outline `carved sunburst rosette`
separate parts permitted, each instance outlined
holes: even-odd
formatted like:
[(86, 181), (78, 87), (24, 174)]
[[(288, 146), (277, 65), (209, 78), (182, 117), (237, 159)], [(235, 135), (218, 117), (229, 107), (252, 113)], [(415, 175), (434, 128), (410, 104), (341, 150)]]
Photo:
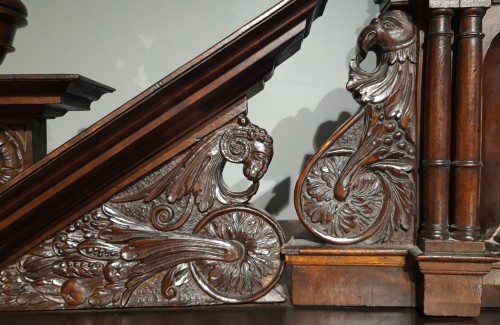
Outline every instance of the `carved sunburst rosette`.
[[(407, 14), (401, 11), (389, 11), (382, 14), (363, 30), (358, 38), (357, 57), (350, 62), (350, 72), (347, 87), (359, 103), (363, 105), (362, 109), (348, 121), (327, 140), (306, 165), (296, 185), (295, 196), (296, 209), (300, 220), (313, 233), (329, 243), (338, 244), (412, 243), (415, 218), (415, 114), (416, 56), (416, 29)], [(370, 49), (378, 55), (378, 64), (373, 72), (366, 72), (360, 66)]]
[[(0, 309), (55, 309), (201, 305), (227, 303), (240, 303), (254, 301), (264, 296), (274, 288), (283, 270), (284, 263), (280, 255), (280, 248), (284, 241), (284, 236), (277, 222), (265, 212), (247, 203), (255, 193), (260, 179), (266, 172), (273, 153), (272, 140), (266, 131), (249, 122), (245, 115), (240, 117), (210, 133), (190, 148), (130, 185), (97, 208), (74, 221), (64, 229), (47, 239), (23, 256), (15, 263), (0, 270)], [(223, 165), (227, 162), (243, 164), (243, 173), (252, 183), (248, 189), (237, 193), (228, 189), (222, 178)]]
[(210, 295), (219, 300), (231, 303), (252, 301), (264, 295), (278, 280), (284, 265), (280, 255), (280, 246), (284, 241), (284, 236), (278, 223), (266, 214), (250, 206), (236, 206), (222, 209), (205, 218), (199, 223), (194, 231), (198, 235), (232, 241), (236, 241), (242, 245), (243, 252), (238, 260), (229, 263), (212, 260), (202, 260), (191, 262), (190, 264), (193, 275), (198, 284)]

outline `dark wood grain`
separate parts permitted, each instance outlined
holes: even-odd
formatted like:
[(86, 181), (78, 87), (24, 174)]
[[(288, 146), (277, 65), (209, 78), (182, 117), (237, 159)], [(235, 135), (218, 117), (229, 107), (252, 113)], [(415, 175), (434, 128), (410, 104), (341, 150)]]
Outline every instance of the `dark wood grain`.
[(47, 155), (47, 134), (46, 119), (59, 117), (64, 115), (69, 111), (76, 111), (89, 110), (91, 102), (97, 100), (104, 94), (114, 91), (114, 89), (79, 75), (58, 74), (38, 75), (9, 75), (0, 75), (0, 116), (1, 134), (4, 151), (1, 158), (3, 167), (0, 183), (5, 184), (33, 164)]
[(407, 247), (403, 247), (388, 249), (382, 246), (376, 247), (339, 247), (317, 244), (301, 240), (292, 240), (284, 246), (283, 251), (286, 255), (286, 261), (291, 268), (292, 278), (292, 303), (297, 305), (352, 306), (380, 306), (388, 307), (392, 306), (407, 307), (416, 306), (415, 297), (415, 284), (417, 272), (416, 265)]
[(64, 115), (69, 111), (77, 111), (90, 110), (90, 104), (94, 101), (98, 100), (103, 94), (113, 92), (115, 89), (80, 75), (76, 74), (32, 74), (5, 74), (0, 76), (0, 119), (43, 119), (60, 117)]
[(451, 45), (453, 34), (451, 27), (451, 20), (454, 14), (451, 9), (437, 9), (430, 11), (429, 26), (426, 38), (427, 47), (425, 67), (426, 71), (424, 116), (423, 125), (423, 159), (422, 163), (423, 169), (422, 209), (421, 213), (423, 218), (421, 232), (422, 237), (432, 239), (449, 239), (448, 223), (449, 217), (449, 195), (451, 135), (452, 76), (452, 58)]
[(312, 21), (322, 13), (326, 1), (310, 0), (287, 0), (278, 4), (268, 12), (160, 81), (46, 157), (10, 182), (0, 190), (0, 234), (3, 239), (0, 245), (1, 264), (5, 265), (33, 246), (36, 241), (47, 237), (60, 229), (70, 220), (76, 218), (83, 211), (89, 211), (111, 197), (115, 192), (166, 160), (165, 153), (178, 150), (179, 141), (183, 140), (193, 144), (197, 139), (188, 137), (196, 128), (239, 98), (250, 97), (263, 88), (264, 81), (270, 78), (275, 67), (299, 49), (300, 44), (309, 31)]
[(495, 233), (500, 226), (500, 190), (495, 190), (500, 182), (500, 74), (500, 34), (497, 34), (492, 43), (485, 57), (483, 73), (483, 121), (484, 123), (482, 145), (482, 158), (484, 165), (482, 169), (481, 178), (480, 225), (485, 239), (492, 239), (493, 243), (497, 243), (495, 250), (500, 252), (500, 236), (495, 237)]
[[(250, 122), (244, 113), (247, 103), (244, 99), (228, 109), (227, 114), (217, 117), (222, 126), (199, 138), (196, 143), (114, 195), (110, 200), (68, 224), (65, 229), (44, 240), (12, 264), (0, 270), (0, 310), (36, 310), (201, 305), (252, 302), (262, 297), (265, 302), (281, 302), (284, 298), (280, 291), (271, 292), (281, 275), (284, 265), (279, 251), (285, 239), (281, 229), (275, 220), (265, 212), (247, 203), (258, 189), (259, 181), (265, 174), (273, 155), (273, 141), (266, 131)], [(243, 175), (253, 184), (243, 191), (231, 191), (224, 183), (222, 173), (226, 163), (243, 164)], [(232, 115), (236, 117), (227, 121), (222, 120)]]
[(483, 286), (483, 277), (491, 271), (492, 264), (499, 260), (484, 253), (484, 243), (471, 241), (444, 241), (430, 240), (428, 245), (424, 248), (424, 253), (416, 256), (420, 272), (423, 276), (417, 285), (419, 294), (419, 307), (425, 315), (438, 316), (451, 316), (474, 317), (479, 316), (481, 310)]
[(486, 11), (481, 8), (469, 8), (461, 11), (459, 18), (459, 28), (456, 38), (457, 59), (456, 74), (456, 101), (454, 118), (455, 122), (454, 129), (453, 176), (454, 180), (453, 193), (453, 213), (452, 238), (471, 241), (480, 239), (480, 232), (478, 215), (479, 211), (481, 154), (481, 96), (482, 62), (483, 58), (482, 49), (482, 19)]
[[(379, 199), (377, 191), (362, 196), (357, 189), (367, 190), (371, 184), (360, 176), (376, 169), (371, 166), (385, 166), (384, 161), (375, 149), (378, 143), (388, 140), (382, 132), (377, 133), (377, 125), (387, 123), (387, 115), (371, 115), (370, 109), (386, 112), (397, 107), (398, 92), (393, 92), (389, 98), (396, 101), (377, 101), (381, 93), (375, 82), (382, 79), (377, 73), (384, 70), (384, 56), (388, 41), (372, 49), (379, 55), (377, 68), (360, 76), (354, 68), (357, 62), (351, 62), (349, 88), (363, 108), (335, 132), (307, 164), (297, 183), (295, 198), (297, 213), (308, 230), (333, 246), (291, 240), (283, 249), (292, 268), (292, 295), (294, 303), (309, 305), (416, 305), (427, 315), (472, 317), (479, 315), (482, 303), (494, 307), (498, 302), (497, 271), (498, 255), (485, 252), (485, 243), (481, 241), (478, 221), (481, 119), (481, 94), (482, 34), (481, 19), (485, 12), (485, 8), (467, 8), (473, 3), (458, 2), (449, 8), (434, 1), (428, 15), (415, 14), (415, 26), (427, 34), (420, 52), (424, 56), (414, 60), (419, 66), (413, 70), (424, 74), (424, 78), (415, 75), (419, 85), (415, 88), (410, 87), (409, 80), (415, 76), (400, 66), (398, 72), (406, 77), (399, 82), (407, 84), (403, 88), (406, 95), (414, 90), (417, 95), (414, 114), (418, 115), (418, 103), (422, 101), (424, 109), (423, 119), (415, 119), (423, 141), (421, 148), (412, 138), (413, 133), (398, 120), (408, 142), (422, 152), (416, 152), (414, 157), (422, 156), (422, 189), (406, 184), (405, 191), (396, 191), (400, 197), (409, 198), (421, 191), (422, 199), (421, 205), (402, 204), (386, 199), (392, 195), (386, 191)], [(377, 223), (366, 221), (377, 208), (379, 202), (388, 202), (393, 233), (404, 231), (405, 227), (398, 228), (402, 215), (397, 207), (419, 207), (421, 226), (419, 249), (412, 242), (383, 238), (370, 228)], [(359, 50), (369, 48), (379, 36), (379, 30), (367, 28), (361, 34), (358, 43), (358, 57), (364, 58), (365, 52)], [(407, 255), (396, 264), (390, 250), (396, 243), (408, 245)], [(400, 183), (410, 177), (412, 168), (405, 169), (407, 175), (388, 166), (386, 170)], [(383, 14), (390, 15), (396, 11), (385, 11), (371, 25), (381, 24), (385, 28), (391, 28), (390, 24), (385, 24)], [(400, 154), (399, 159), (389, 159), (389, 164), (397, 162), (402, 166), (408, 157)], [(359, 220), (365, 220), (367, 237), (357, 228)], [(490, 16), (487, 35), (498, 29)], [(383, 10), (398, 5), (390, 1), (380, 1)], [(427, 7), (428, 3), (402, 8), (413, 13), (413, 9)], [(485, 217), (484, 223), (495, 224), (494, 217)], [(454, 31), (457, 35), (454, 54), (452, 44)], [(452, 222), (453, 239), (449, 239), (449, 226)], [(453, 166), (454, 176), (450, 185), (450, 166)], [(363, 81), (365, 77), (371, 82), (365, 90)], [(489, 199), (487, 207), (495, 207), (494, 199)], [(376, 176), (383, 180), (383, 172), (377, 171)], [(487, 243), (496, 247), (495, 238)], [(489, 127), (494, 130), (494, 117)], [(391, 291), (391, 283), (399, 289)], [(401, 58), (390, 62), (404, 62)], [(389, 155), (398, 151), (387, 150)]]
[(289, 302), (285, 304), (269, 305), (222, 306), (206, 308), (202, 307), (194, 307), (166, 309), (154, 308), (123, 311), (110, 310), (106, 311), (86, 312), (36, 312), (2, 313), (2, 324), (30, 325), (34, 322), (41, 325), (50, 324), (60, 324), (83, 325), (91, 324), (114, 325), (144, 324), (155, 325), (169, 324), (188, 325), (205, 325), (234, 324), (235, 320), (242, 325), (258, 324), (263, 325), (294, 325), (311, 324), (320, 325), (343, 324), (426, 325), (445, 324), (458, 324), (497, 325), (500, 317), (500, 312), (489, 309), (483, 310), (480, 316), (474, 319), (431, 317), (422, 316), (412, 308), (377, 308), (311, 307), (291, 306)]
[[(351, 60), (347, 89), (352, 92), (354, 98), (363, 108), (349, 120), (327, 140), (307, 163), (297, 182), (295, 190), (295, 205), (298, 216), (306, 228), (326, 242), (343, 245), (358, 244), (409, 244), (414, 242), (416, 200), (415, 175), (416, 165), (416, 129), (417, 33), (411, 17), (403, 11), (396, 10), (382, 13), (359, 33), (356, 58)], [(378, 66), (371, 72), (365, 71), (359, 66), (370, 50), (378, 55)]]

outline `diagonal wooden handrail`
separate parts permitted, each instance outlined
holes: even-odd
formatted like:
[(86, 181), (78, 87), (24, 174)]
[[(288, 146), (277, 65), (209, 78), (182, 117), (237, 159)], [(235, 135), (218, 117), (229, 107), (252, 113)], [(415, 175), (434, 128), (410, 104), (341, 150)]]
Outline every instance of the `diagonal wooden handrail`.
[(114, 193), (170, 157), (172, 152), (177, 152), (196, 141), (193, 135), (200, 131), (209, 129), (214, 116), (221, 114), (238, 99), (252, 96), (263, 88), (264, 82), (270, 78), (275, 67), (298, 50), (302, 41), (307, 35), (312, 21), (322, 14), (326, 0), (284, 0), (216, 45), (152, 86), (26, 170), (0, 189), (0, 264), (5, 265), (25, 252), (37, 242), (59, 230), (70, 220), (99, 205)]

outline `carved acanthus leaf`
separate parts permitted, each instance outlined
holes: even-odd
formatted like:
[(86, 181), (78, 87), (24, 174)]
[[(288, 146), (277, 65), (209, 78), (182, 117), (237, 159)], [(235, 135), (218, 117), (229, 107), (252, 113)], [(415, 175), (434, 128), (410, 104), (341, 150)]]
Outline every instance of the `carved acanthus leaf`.
[[(167, 162), (162, 166), (126, 188), (100, 207), (83, 216), (30, 251), (15, 264), (1, 270), (0, 285), (0, 308), (15, 309), (31, 309), (40, 307), (46, 309), (140, 306), (146, 303), (150, 306), (212, 304), (226, 302), (238, 303), (256, 300), (270, 291), (279, 278), (283, 269), (283, 262), (280, 257), (280, 247), (284, 240), (281, 230), (272, 217), (246, 203), (258, 188), (258, 182), (266, 171), (272, 156), (272, 140), (266, 131), (250, 123), (244, 115), (236, 120), (209, 134), (190, 149)], [(228, 190), (222, 180), (222, 170), (227, 161), (244, 164), (244, 175), (253, 182), (249, 189), (239, 193)]]
[[(324, 144), (307, 165), (303, 173), (304, 182), (296, 184), (299, 201), (298, 215), (309, 230), (329, 242), (339, 244), (399, 242), (411, 242), (414, 217), (414, 210), (415, 130), (416, 32), (409, 16), (400, 11), (384, 12), (361, 32), (358, 42), (358, 54), (356, 59), (351, 61), (348, 88), (359, 103), (363, 105), (362, 110)], [(369, 50), (377, 51), (379, 64), (372, 73), (365, 71), (359, 66)]]

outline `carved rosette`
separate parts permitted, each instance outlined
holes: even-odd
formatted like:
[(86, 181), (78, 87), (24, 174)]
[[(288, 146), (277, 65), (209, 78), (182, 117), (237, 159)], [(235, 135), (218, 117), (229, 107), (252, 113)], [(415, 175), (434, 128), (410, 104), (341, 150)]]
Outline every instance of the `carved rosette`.
[[(271, 216), (247, 203), (258, 188), (258, 182), (265, 172), (272, 157), (272, 139), (266, 131), (250, 123), (244, 116), (216, 130), (187, 150), (129, 186), (98, 208), (86, 214), (9, 266), (0, 271), (0, 309), (51, 309), (186, 305), (253, 302), (271, 291), (282, 273), (284, 263), (280, 256), (280, 248), (284, 241), (281, 229)], [(243, 164), (244, 175), (253, 183), (248, 189), (241, 192), (234, 192), (227, 188), (222, 179), (222, 172), (226, 161)]]
[[(415, 116), (416, 54), (416, 30), (409, 16), (401, 11), (389, 11), (382, 14), (363, 30), (358, 38), (357, 57), (350, 62), (350, 71), (347, 89), (351, 91), (356, 101), (363, 105), (362, 109), (327, 140), (307, 164), (296, 186), (296, 208), (299, 218), (310, 231), (326, 241), (335, 244), (367, 244), (384, 243), (403, 244), (412, 242), (415, 217)], [(378, 66), (371, 72), (366, 72), (360, 66), (370, 49), (378, 55)]]
[(279, 226), (273, 219), (249, 207), (238, 206), (220, 210), (200, 222), (195, 230), (197, 234), (207, 237), (239, 242), (243, 251), (238, 260), (229, 262), (214, 260), (199, 260), (191, 263), (191, 269), (195, 279), (211, 296), (225, 302), (236, 302), (251, 301), (265, 294), (268, 288), (274, 285), (279, 278), (280, 272), (275, 271), (284, 267), (280, 255), (280, 245), (284, 240)]

